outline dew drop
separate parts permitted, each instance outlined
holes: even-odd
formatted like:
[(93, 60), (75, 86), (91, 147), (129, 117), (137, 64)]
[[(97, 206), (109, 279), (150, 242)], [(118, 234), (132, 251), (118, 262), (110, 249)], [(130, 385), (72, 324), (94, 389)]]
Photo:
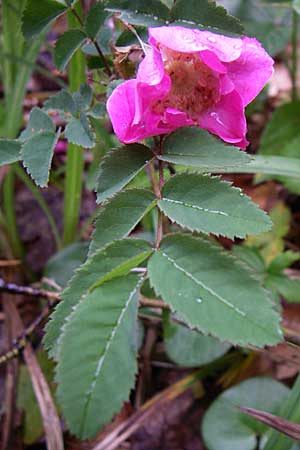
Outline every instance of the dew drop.
[(201, 302), (202, 304), (202, 299), (201, 298), (197, 298), (196, 301), (196, 302), (200, 304)]
[(240, 43), (236, 43), (236, 45), (235, 43), (233, 47), (238, 50), (241, 48), (242, 44)]
[(216, 43), (216, 38), (212, 36), (208, 36), (207, 39), (208, 41), (212, 43)]
[(213, 113), (210, 113), (211, 117), (213, 117), (219, 124), (223, 126), (224, 124), (224, 122), (220, 119), (219, 115), (215, 112), (211, 112)]

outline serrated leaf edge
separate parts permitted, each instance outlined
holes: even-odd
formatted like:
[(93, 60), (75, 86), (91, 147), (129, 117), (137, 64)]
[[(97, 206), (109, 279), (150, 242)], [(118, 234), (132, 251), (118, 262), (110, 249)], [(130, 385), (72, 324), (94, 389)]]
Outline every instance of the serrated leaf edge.
[(22, 161), (23, 166), (28, 174), (38, 187), (44, 188), (48, 186), (50, 171), (54, 150), (59, 139), (61, 131), (59, 128), (55, 134), (53, 132), (53, 140), (51, 148), (52, 152), (52, 156), (49, 160), (47, 171), (48, 175), (47, 180), (43, 183), (38, 182), (33, 176), (31, 172), (29, 167), (25, 164), (25, 162), (23, 158), (23, 146), (29, 142), (34, 138), (37, 136), (47, 134), (52, 134), (48, 131), (43, 131), (36, 134), (22, 142), (20, 153), (20, 158)]
[(66, 62), (65, 61), (63, 65), (59, 64), (58, 63), (56, 53), (57, 48), (60, 43), (65, 36), (68, 35), (74, 31), (79, 31), (84, 35), (86, 36), (85, 40), (89, 38), (88, 37), (84, 31), (78, 28), (71, 28), (64, 32), (57, 40), (54, 47), (54, 61), (55, 65), (59, 71), (64, 71), (73, 55), (78, 50), (84, 45), (85, 41), (83, 39), (83, 42), (79, 43), (73, 50), (70, 56)]
[[(196, 239), (200, 241), (204, 241), (212, 247), (218, 250), (220, 254), (231, 258), (233, 262), (241, 266), (245, 271), (245, 266), (231, 254), (224, 251), (220, 246), (211, 243), (209, 239), (191, 235), (190, 234), (172, 233), (165, 236), (168, 237), (172, 235), (185, 236)], [(210, 335), (220, 340), (220, 337), (213, 332), (209, 332), (196, 325), (191, 324), (184, 314), (177, 310), (165, 299), (163, 299), (170, 307), (173, 313), (179, 314), (190, 328), (198, 330), (205, 335)], [(209, 292), (212, 292), (202, 283), (200, 284), (194, 276), (180, 267), (169, 255), (166, 255), (168, 260), (177, 268), (198, 285)], [(234, 345), (248, 346), (253, 347), (253, 344), (242, 339), (236, 341), (224, 340), (224, 342), (228, 342)], [(154, 290), (157, 296), (163, 297), (162, 293), (153, 285), (149, 270), (148, 275), (150, 285)], [(248, 315), (241, 311), (233, 305), (229, 305), (227, 301), (223, 304), (225, 304), (232, 309), (241, 314), (242, 318)], [(265, 293), (265, 297), (270, 305), (273, 306), (273, 303), (268, 296), (268, 291), (261, 286), (259, 286), (260, 290)], [(278, 337), (283, 337), (283, 333), (279, 325), (278, 327), (278, 335), (274, 336), (279, 344)], [(281, 318), (276, 313), (272, 307), (269, 311), (273, 313), (274, 317), (278, 318), (278, 326)], [(165, 256), (161, 249), (159, 249), (153, 253), (152, 258), (158, 251), (163, 256)], [(247, 273), (250, 278), (256, 281), (250, 272), (246, 270)], [(262, 348), (266, 345), (255, 345), (256, 348)], [(265, 332), (266, 332), (266, 328), (260, 327)], [(216, 298), (219, 298), (218, 293)], [(214, 293), (211, 294), (215, 296)], [(270, 334), (267, 329), (268, 334)]]
[[(96, 227), (97, 226), (97, 222), (105, 212), (105, 208), (109, 205), (113, 198), (119, 194), (120, 195), (127, 193), (131, 191), (141, 191), (145, 192), (152, 193), (151, 191), (146, 189), (140, 188), (128, 188), (122, 190), (118, 192), (112, 197), (108, 198), (104, 201), (98, 214), (94, 221)], [(129, 236), (132, 231), (142, 219), (145, 215), (149, 213), (157, 204), (157, 200), (153, 195), (153, 200), (144, 212), (134, 224), (128, 232), (123, 235), (121, 239), (123, 239), (127, 236)], [(97, 230), (95, 228), (91, 236), (91, 240), (90, 242), (88, 254), (88, 258), (90, 257), (100, 249), (105, 247), (98, 247), (96, 251), (91, 252), (92, 241), (93, 241)], [(119, 239), (115, 239), (104, 246), (107, 246), (112, 242)]]
[[(149, 147), (143, 144), (137, 144), (141, 146), (142, 146), (146, 149), (153, 154), (152, 158), (146, 161), (144, 165), (137, 171), (132, 172), (130, 175), (130, 179), (123, 185), (122, 189), (119, 190), (108, 196), (105, 196), (104, 200), (100, 199), (103, 195), (103, 193), (99, 194), (96, 187), (95, 192), (97, 196), (97, 201), (96, 199), (97, 204), (104, 204), (107, 200), (111, 199), (116, 196), (115, 195), (124, 190), (128, 184), (132, 181), (132, 179), (140, 173), (142, 169), (152, 162), (155, 157), (155, 156), (152, 151)], [(118, 146), (120, 147), (115, 147), (111, 149), (104, 155), (98, 168), (97, 180), (96, 181), (96, 186), (98, 186), (100, 178), (100, 173), (102, 168), (106, 165), (107, 161), (116, 151), (121, 150), (123, 146)]]
[[(254, 202), (252, 201), (250, 197), (243, 193), (242, 189), (238, 187), (233, 186), (233, 183), (222, 179), (221, 176), (212, 176), (208, 174), (201, 174), (195, 171), (187, 171), (189, 172), (184, 172), (174, 175), (169, 181), (176, 177), (179, 178), (182, 176), (195, 175), (202, 178), (203, 177), (209, 178), (214, 180), (216, 179), (220, 181), (220, 183), (229, 187), (233, 190), (240, 193), (240, 195), (258, 211), (267, 219), (266, 224), (269, 227), (264, 230), (257, 233), (231, 234), (227, 234), (210, 232), (216, 236), (223, 236), (232, 239), (236, 237), (243, 239), (249, 235), (253, 235), (263, 233), (269, 231), (272, 227), (272, 222), (268, 214)], [(185, 229), (187, 229), (192, 232), (200, 232), (206, 234), (211, 234), (203, 230), (191, 227), (187, 225), (181, 223), (173, 218), (171, 214), (166, 214), (164, 210), (160, 206), (160, 201), (167, 201), (167, 202), (180, 204), (182, 206), (200, 210), (204, 212), (212, 213), (217, 214), (222, 214), (222, 212), (218, 211), (211, 210), (194, 205), (191, 205), (179, 200), (174, 200), (163, 197), (157, 201), (157, 205), (159, 208), (172, 222), (177, 224)], [(246, 222), (257, 222), (257, 220), (252, 221), (247, 218)], [(226, 216), (235, 217), (230, 214), (226, 214)], [(168, 182), (164, 185), (167, 186)]]
[[(43, 344), (50, 357), (57, 360), (58, 350), (60, 346), (59, 343), (61, 338), (63, 334), (63, 328), (69, 316), (72, 312), (69, 315), (65, 316), (63, 324), (60, 330), (60, 334), (57, 339), (53, 342), (47, 342), (47, 330), (48, 326), (55, 318), (55, 314), (59, 306), (64, 300), (62, 298), (60, 303), (55, 307), (51, 314), (47, 324), (45, 328), (46, 332), (43, 339)], [(92, 263), (92, 259), (99, 253), (103, 253), (107, 248), (115, 243), (123, 241), (127, 241), (132, 242), (132, 238), (126, 238), (124, 239), (116, 239), (110, 242), (105, 246), (101, 248), (87, 258), (85, 262), (76, 268), (74, 272), (62, 294), (65, 295), (72, 287), (71, 285), (79, 272), (81, 271), (83, 267), (87, 265)], [(123, 263), (115, 267), (108, 273), (107, 273), (98, 281), (103, 280), (103, 283), (101, 283), (96, 287), (98, 287), (105, 282), (115, 278), (114, 276), (110, 277), (112, 273), (117, 271), (123, 265), (129, 261), (136, 258), (135, 257), (127, 260)], [(150, 256), (153, 252), (150, 242), (142, 239), (136, 239), (135, 241), (145, 242), (149, 244), (149, 252), (144, 252), (142, 253)], [(77, 305), (73, 305), (72, 309)], [(149, 256), (145, 256), (145, 260), (146, 258)], [(115, 277), (118, 278), (118, 276)]]
[[(138, 281), (136, 285), (132, 291), (131, 291), (118, 319), (116, 325), (113, 329), (108, 339), (103, 353), (99, 359), (96, 370), (94, 374), (93, 380), (91, 383), (91, 389), (86, 392), (86, 401), (87, 403), (84, 408), (86, 411), (94, 389), (96, 384), (97, 378), (100, 373), (102, 365), (120, 325), (125, 314), (132, 300), (137, 293), (144, 277), (137, 277)], [(72, 319), (72, 316), (76, 314), (77, 310), (82, 302), (86, 299), (87, 294), (84, 294), (79, 301), (74, 307), (71, 314), (67, 318), (62, 331), (60, 341), (65, 331)], [(58, 373), (60, 364), (58, 363), (56, 370), (55, 381), (59, 384), (59, 377)], [(84, 434), (85, 419), (84, 418), (79, 434), (82, 435)], [(123, 402), (129, 398), (130, 392), (133, 386), (129, 389), (128, 395), (123, 397)], [(60, 359), (61, 343), (58, 347), (58, 362)], [(135, 373), (135, 377), (137, 372), (137, 366), (136, 364)]]

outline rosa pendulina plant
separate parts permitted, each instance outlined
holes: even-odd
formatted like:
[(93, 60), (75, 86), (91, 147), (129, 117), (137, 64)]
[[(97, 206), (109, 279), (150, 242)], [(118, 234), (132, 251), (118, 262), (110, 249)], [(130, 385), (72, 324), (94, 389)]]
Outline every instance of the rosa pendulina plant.
[[(238, 150), (247, 146), (244, 108), (263, 88), (273, 71), (273, 61), (255, 39), (244, 37), (229, 37), (206, 30), (242, 31), (240, 24), (211, 0), (178, 0), (169, 8), (158, 0), (144, 1), (110, 0), (95, 3), (88, 11), (77, 9), (78, 2), (47, 0), (47, 8), (39, 8), (39, 0), (28, 0), (23, 19), (23, 31), (27, 37), (35, 36), (57, 16), (67, 13), (74, 15), (73, 29), (62, 34), (56, 44), (53, 58), (61, 71), (92, 45), (97, 55), (97, 67), (101, 67), (101, 85), (111, 86), (113, 66), (100, 34), (109, 31), (112, 37), (110, 14), (116, 11), (127, 20), (148, 20), (155, 5), (162, 23), (178, 22), (176, 26), (149, 27), (149, 45), (143, 44), (145, 55), (137, 70), (136, 78), (124, 82), (115, 89), (107, 101), (107, 109), (117, 137), (124, 144), (108, 152), (100, 163), (97, 186), (97, 201), (101, 204), (86, 262), (79, 267), (69, 282), (47, 325), (44, 343), (51, 356), (57, 361), (56, 374), (59, 401), (71, 432), (83, 438), (91, 437), (118, 412), (135, 384), (139, 341), (138, 328), (139, 307), (145, 305), (149, 282), (160, 302), (155, 297), (151, 303), (162, 317), (161, 301), (170, 314), (164, 314), (163, 326), (166, 339), (175, 313), (187, 331), (191, 328), (202, 337), (202, 345), (215, 348), (215, 354), (224, 354), (229, 345), (262, 347), (275, 344), (282, 339), (279, 314), (275, 311), (267, 293), (244, 264), (226, 250), (210, 235), (241, 238), (268, 230), (272, 226), (269, 217), (236, 187), (210, 174), (252, 164), (247, 154)], [(61, 91), (47, 101), (42, 109), (34, 108), (30, 115), (29, 124), (17, 143), (22, 149), (20, 156), (29, 172), (43, 186), (47, 184), (54, 144), (62, 130), (56, 131), (47, 111), (55, 109), (65, 114), (64, 138), (81, 147), (92, 148), (95, 144), (93, 126), (104, 113), (96, 100), (103, 95), (95, 96), (90, 85), (82, 85), (78, 92)], [(146, 215), (155, 211), (157, 219), (152, 241), (127, 238)], [(147, 188), (127, 187), (144, 168), (149, 178)], [(198, 14), (194, 29), (177, 25), (190, 19), (192, 3), (204, 16)], [(79, 173), (80, 164), (69, 165), (69, 173)], [(80, 73), (72, 64), (72, 75), (83, 74), (84, 67), (80, 63)], [(184, 171), (182, 166), (193, 167), (193, 172)], [(40, 151), (32, 154), (33, 142)], [(40, 182), (40, 167), (46, 168)], [(75, 192), (70, 182), (68, 193)], [(175, 233), (169, 233), (175, 222)], [(67, 151), (73, 157), (71, 145)], [(134, 3), (134, 11), (128, 11)]]
[[(261, 347), (275, 344), (282, 339), (279, 314), (275, 312), (266, 292), (245, 266), (206, 234), (222, 235), (232, 239), (266, 231), (272, 226), (269, 217), (237, 188), (217, 177), (211, 177), (208, 172), (250, 162), (248, 156), (236, 148), (247, 146), (244, 108), (265, 85), (273, 71), (273, 61), (256, 40), (248, 38), (232, 38), (203, 31), (177, 27), (149, 28), (150, 45), (134, 79), (126, 81), (115, 89), (107, 101), (107, 109), (117, 136), (125, 145), (110, 151), (101, 162), (98, 179), (98, 201), (103, 204), (96, 222), (88, 259), (76, 272), (65, 291), (47, 326), (45, 345), (57, 361), (58, 396), (71, 431), (83, 438), (92, 436), (118, 411), (134, 385), (136, 376), (138, 303), (141, 298), (145, 281), (149, 281), (155, 292), (188, 327), (236, 345)], [(158, 215), (155, 240), (150, 243), (140, 239), (125, 238), (149, 211), (156, 208)], [(124, 189), (143, 168), (147, 168), (153, 192), (138, 188)], [(195, 171), (176, 174), (165, 182), (165, 162), (195, 167)], [(175, 232), (164, 237), (164, 224), (167, 220), (197, 234)], [(159, 135), (149, 147), (138, 142), (146, 138)], [(234, 146), (226, 145), (210, 134), (208, 130)], [(166, 328), (171, 316), (163, 321)]]
[(247, 37), (232, 38), (205, 31), (177, 26), (149, 28), (149, 39), (150, 47), (146, 47), (146, 55), (138, 70), (136, 79), (126, 81), (114, 90), (107, 103), (107, 108), (117, 135), (121, 142), (128, 143), (136, 142), (148, 137), (169, 133), (180, 127), (196, 125), (217, 135), (226, 142), (231, 143), (243, 149), (247, 147), (245, 108), (263, 88), (273, 72), (273, 59), (269, 56), (256, 39)]

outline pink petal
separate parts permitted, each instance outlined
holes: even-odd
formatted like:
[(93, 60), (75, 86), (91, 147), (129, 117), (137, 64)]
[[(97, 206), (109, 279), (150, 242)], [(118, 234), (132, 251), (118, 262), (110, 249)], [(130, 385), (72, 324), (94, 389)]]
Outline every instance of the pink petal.
[(201, 114), (199, 121), (200, 127), (205, 129), (218, 136), (226, 142), (231, 143), (244, 149), (249, 144), (245, 137), (247, 129), (246, 122), (244, 113), (244, 109), (241, 98), (237, 92), (234, 91), (229, 94), (222, 97), (218, 103), (207, 111)]
[(152, 86), (160, 84), (165, 74), (164, 67), (161, 54), (156, 48), (152, 48), (148, 50), (148, 51), (139, 66), (137, 76), (137, 80), (142, 83)]
[(141, 120), (144, 113), (150, 105), (156, 100), (161, 100), (167, 96), (171, 86), (171, 78), (165, 73), (162, 58), (160, 53), (157, 49), (153, 48), (146, 55), (139, 67), (137, 75), (136, 93), (135, 100), (136, 98), (135, 106), (136, 110), (133, 123), (138, 124)]
[(112, 123), (115, 132), (118, 138), (122, 142), (126, 142), (127, 136), (135, 114), (135, 100), (136, 80), (128, 80), (116, 87), (110, 96), (107, 101), (106, 107)]
[(242, 40), (239, 38), (232, 38), (225, 36), (212, 33), (208, 31), (201, 31), (196, 29), (186, 28), (178, 26), (172, 26), (166, 27), (149, 28), (149, 41), (151, 45), (156, 46), (160, 44), (170, 49), (177, 51), (190, 53), (209, 50), (215, 54), (221, 61), (226, 62), (234, 61), (240, 57), (242, 50)]
[(170, 77), (165, 73), (160, 53), (155, 49), (151, 49), (140, 65), (136, 80), (129, 80), (118, 86), (112, 93), (107, 102), (107, 109), (111, 119), (114, 130), (120, 141), (126, 143), (130, 143), (139, 141), (147, 137), (167, 133), (174, 129), (173, 127), (162, 123), (160, 115), (152, 111), (150, 107), (155, 100), (159, 100), (165, 98), (170, 89), (171, 83)]
[(165, 121), (170, 127), (170, 131), (173, 131), (179, 127), (188, 126), (194, 125), (194, 124), (193, 120), (189, 119), (186, 113), (169, 107), (169, 108), (166, 109), (165, 116)]
[(221, 63), (218, 57), (213, 52), (208, 50), (205, 50), (200, 52), (200, 56), (202, 61), (211, 69), (216, 72), (223, 74), (227, 74), (227, 69), (225, 65)]
[(228, 70), (228, 74), (235, 86), (235, 88), (240, 95), (242, 99), (244, 106), (248, 105), (259, 93), (263, 88), (273, 73), (274, 69), (273, 68), (274, 61), (263, 48), (257, 40), (253, 38), (243, 37), (243, 43), (242, 54), (237, 60), (226, 65)]
[(164, 126), (158, 126), (161, 119), (160, 115), (152, 113), (151, 109), (140, 111), (140, 120), (135, 122), (136, 114), (136, 104), (138, 103), (137, 92), (137, 80), (128, 80), (117, 87), (113, 92), (109, 98), (106, 105), (115, 133), (120, 141), (127, 144), (140, 141), (150, 136), (167, 133), (170, 131), (168, 127)]

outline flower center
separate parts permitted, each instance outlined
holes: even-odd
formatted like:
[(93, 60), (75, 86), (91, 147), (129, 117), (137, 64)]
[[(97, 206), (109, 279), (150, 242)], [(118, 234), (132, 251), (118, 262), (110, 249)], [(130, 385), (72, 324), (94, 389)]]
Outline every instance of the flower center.
[(219, 90), (219, 79), (208, 66), (205, 65), (198, 54), (190, 53), (192, 54), (176, 52), (165, 48), (162, 50), (165, 70), (169, 75), (172, 82), (171, 88), (167, 97), (156, 105), (155, 109), (161, 112), (169, 107), (182, 111), (187, 113), (190, 118), (196, 121), (202, 112), (215, 104), (220, 99)]

